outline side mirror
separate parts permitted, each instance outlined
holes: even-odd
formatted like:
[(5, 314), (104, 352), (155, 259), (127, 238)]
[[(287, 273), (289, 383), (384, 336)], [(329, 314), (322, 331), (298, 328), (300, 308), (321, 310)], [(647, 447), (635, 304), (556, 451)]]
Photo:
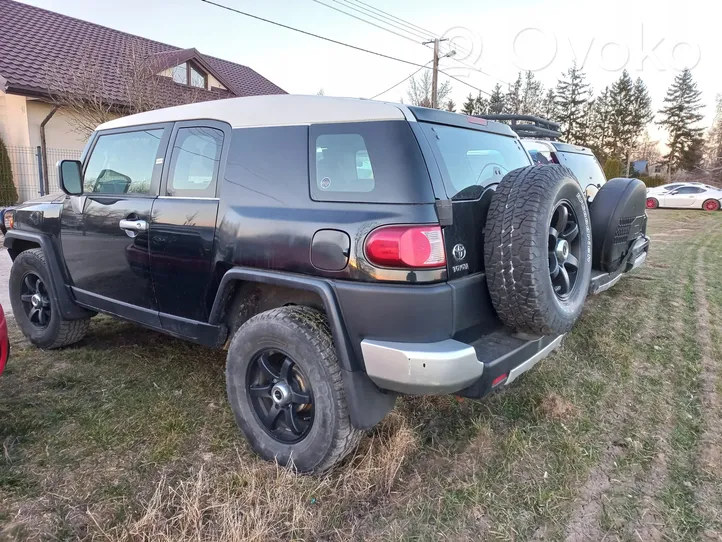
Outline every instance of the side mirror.
[(58, 171), (58, 176), (60, 187), (66, 194), (78, 196), (83, 194), (83, 186), (82, 165), (80, 161), (74, 160), (63, 160), (57, 163)]

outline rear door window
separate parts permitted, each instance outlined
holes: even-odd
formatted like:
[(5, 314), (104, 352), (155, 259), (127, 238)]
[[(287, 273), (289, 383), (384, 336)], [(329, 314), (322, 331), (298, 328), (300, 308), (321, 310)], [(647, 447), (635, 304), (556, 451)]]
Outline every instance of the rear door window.
[(606, 183), (606, 177), (598, 161), (593, 155), (568, 152), (556, 152), (559, 163), (567, 167), (573, 172), (584, 190), (590, 185), (594, 185), (601, 186)]
[(485, 188), (498, 183), (509, 171), (531, 165), (528, 155), (517, 138), (459, 127), (426, 123), (420, 123), (430, 142), (440, 165), (448, 197), (454, 200), (475, 199), (479, 197)]
[(434, 199), (430, 178), (417, 141), (407, 121), (380, 121), (376, 122), (328, 124), (311, 125), (309, 130), (310, 172), (310, 186), (312, 199), (319, 201), (337, 201), (383, 203), (432, 203)]

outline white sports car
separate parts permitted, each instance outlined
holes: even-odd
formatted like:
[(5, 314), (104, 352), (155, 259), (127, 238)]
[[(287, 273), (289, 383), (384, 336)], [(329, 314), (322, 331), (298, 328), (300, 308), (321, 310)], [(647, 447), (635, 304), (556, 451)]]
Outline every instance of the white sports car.
[(708, 211), (718, 211), (722, 205), (722, 190), (711, 186), (700, 184), (693, 184), (685, 183), (684, 185), (665, 191), (658, 191), (648, 190), (646, 204), (647, 209), (664, 208), (683, 208), (702, 209)]
[(696, 186), (705, 187), (704, 183), (696, 182), (676, 182), (667, 184), (646, 189), (648, 196), (656, 194), (663, 194), (684, 186)]

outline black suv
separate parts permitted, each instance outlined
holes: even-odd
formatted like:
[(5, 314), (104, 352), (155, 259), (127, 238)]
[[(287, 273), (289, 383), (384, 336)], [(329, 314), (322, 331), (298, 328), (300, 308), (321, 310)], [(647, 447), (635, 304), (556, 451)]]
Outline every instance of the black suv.
[(109, 314), (188, 340), (227, 349), (227, 391), (237, 422), (258, 455), (308, 471), (321, 471), (334, 465), (354, 447), (363, 431), (382, 420), (400, 394), (456, 394), (477, 399), (511, 382), (556, 348), (579, 315), (587, 293), (609, 287), (624, 273), (645, 261), (647, 247), (644, 185), (632, 179), (604, 185), (591, 209), (575, 176), (562, 165), (534, 166), (516, 135), (506, 125), (436, 110), (364, 100), (293, 96), (263, 96), (195, 104), (123, 117), (98, 127), (79, 161), (62, 161), (58, 166), (63, 195), (46, 197), (4, 212), (5, 245), (14, 262), (9, 283), (12, 305), (19, 327), (33, 344), (47, 349), (79, 342), (97, 311)]

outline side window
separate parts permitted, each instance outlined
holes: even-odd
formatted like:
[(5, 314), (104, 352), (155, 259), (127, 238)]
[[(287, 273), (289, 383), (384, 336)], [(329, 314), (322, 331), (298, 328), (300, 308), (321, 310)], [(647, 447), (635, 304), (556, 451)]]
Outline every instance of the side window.
[(172, 151), (166, 193), (170, 196), (208, 197), (214, 197), (224, 134), (222, 130), (206, 127), (190, 127), (178, 129)]
[(330, 192), (371, 192), (374, 188), (375, 184), (372, 165), (364, 138), (359, 134), (324, 134), (316, 137), (316, 184), (320, 190)]
[(160, 142), (163, 135), (163, 129), (156, 129), (105, 135), (100, 135), (93, 149), (87, 165), (84, 177), (84, 191), (88, 193), (111, 194), (149, 194), (150, 187)]
[(693, 194), (700, 193), (704, 191), (702, 188), (694, 187), (682, 187), (676, 192), (679, 194)]

